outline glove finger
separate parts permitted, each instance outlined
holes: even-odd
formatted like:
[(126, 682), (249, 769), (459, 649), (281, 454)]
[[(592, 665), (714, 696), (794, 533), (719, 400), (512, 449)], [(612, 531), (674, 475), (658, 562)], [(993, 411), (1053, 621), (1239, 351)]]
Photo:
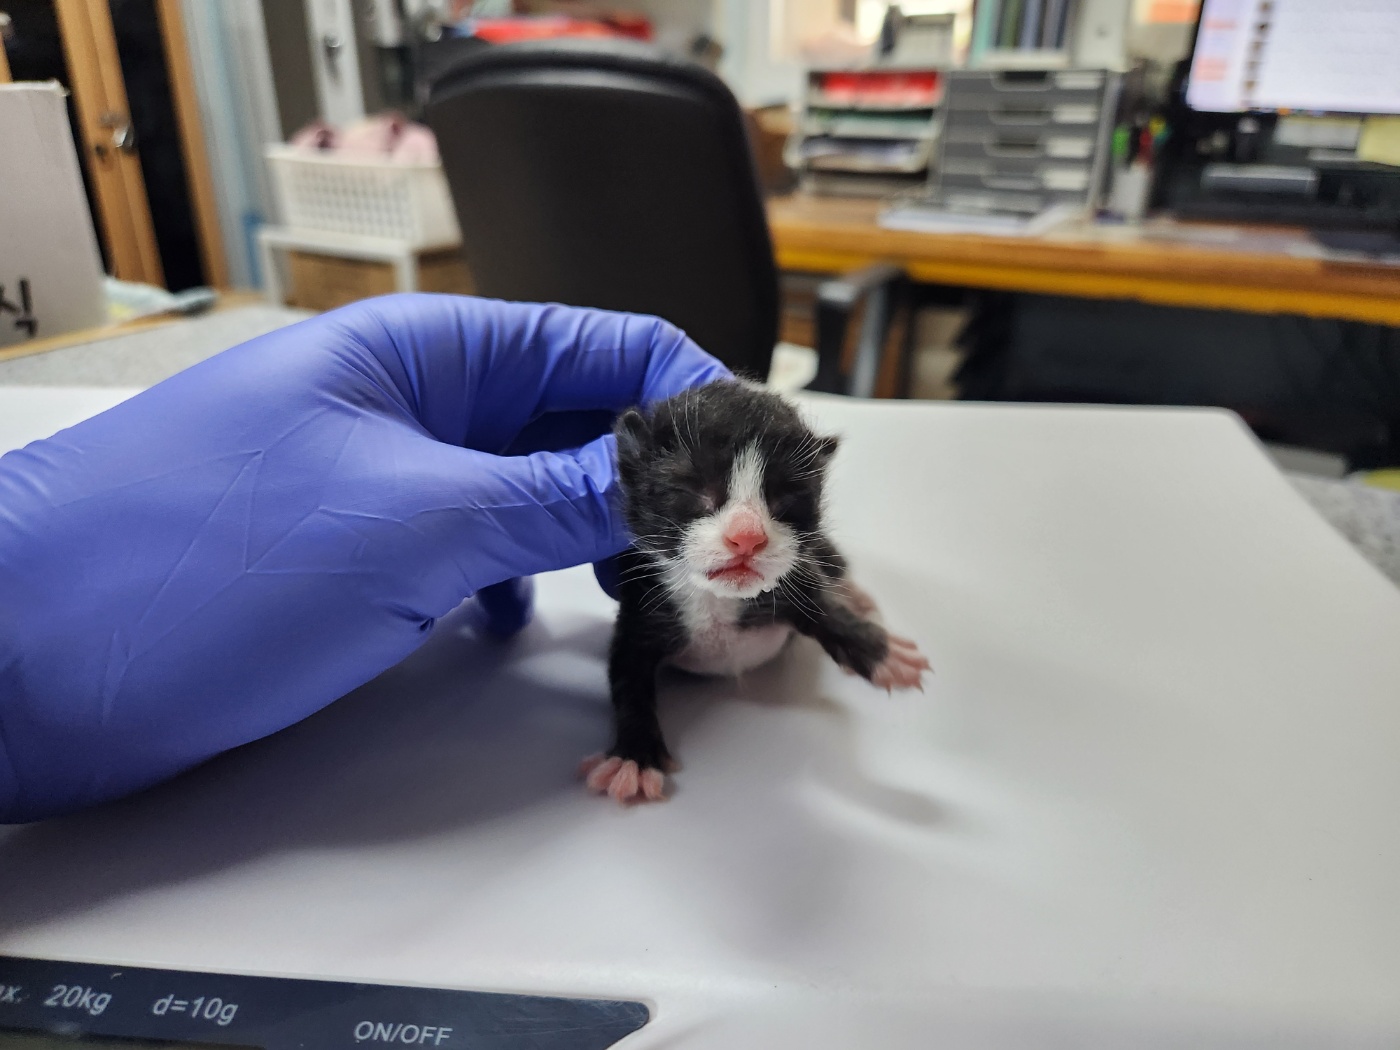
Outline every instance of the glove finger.
[(322, 325), (332, 331), (359, 374), (375, 376), (393, 396), (398, 411), (406, 411), (439, 441), (499, 454), (510, 448), (521, 431), (542, 415), (560, 412), (613, 411), (670, 397), (691, 387), (731, 376), (728, 370), (671, 324), (654, 317), (556, 305), (514, 303), (460, 296), (404, 294), (366, 300), (326, 315)]
[(731, 376), (729, 370), (703, 350), (674, 325), (654, 317), (586, 311), (565, 311), (555, 307), (542, 318), (541, 328), (558, 330), (550, 340), (557, 348), (538, 398), (541, 412), (598, 409), (616, 410), (663, 400), (692, 387)]
[(510, 637), (526, 627), (532, 618), (534, 597), (534, 581), (528, 577), (517, 577), (502, 582), (484, 587), (477, 592), (476, 599), (483, 614), (484, 621), (483, 625), (488, 631), (501, 637)]
[(612, 598), (617, 599), (620, 577), (620, 566), (618, 557), (612, 557), (594, 563), (593, 567), (596, 580), (607, 595)]
[[(476, 406), (492, 406), (491, 412), (475, 410), (467, 431), (469, 447), (501, 452), (521, 447), (519, 435), (545, 417), (576, 420), (588, 413), (614, 412), (668, 398), (693, 387), (730, 377), (731, 373), (671, 324), (653, 317), (551, 306), (535, 308), (534, 325), (518, 337), (523, 344), (478, 357), (473, 363)], [(509, 412), (529, 405), (530, 419), (512, 423)], [(547, 431), (561, 423), (542, 424)]]

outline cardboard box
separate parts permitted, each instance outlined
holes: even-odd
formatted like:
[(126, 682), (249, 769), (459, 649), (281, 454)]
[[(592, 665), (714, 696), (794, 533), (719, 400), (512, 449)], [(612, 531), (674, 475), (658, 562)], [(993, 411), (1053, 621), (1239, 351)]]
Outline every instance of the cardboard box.
[[(388, 263), (345, 258), (293, 249), (287, 253), (288, 305), (319, 311), (330, 310), (354, 301), (395, 291), (394, 268)], [(418, 288), (425, 292), (473, 294), (474, 286), (470, 273), (458, 249), (423, 252), (418, 259)]]
[(106, 319), (102, 263), (67, 114), (64, 89), (55, 82), (0, 84), (0, 347), (102, 325)]

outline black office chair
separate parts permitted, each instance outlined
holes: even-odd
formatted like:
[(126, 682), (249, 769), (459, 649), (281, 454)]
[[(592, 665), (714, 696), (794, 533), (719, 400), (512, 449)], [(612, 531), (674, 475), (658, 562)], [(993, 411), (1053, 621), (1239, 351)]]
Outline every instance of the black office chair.
[[(464, 252), (481, 295), (524, 301), (548, 301), (658, 315), (677, 325), (731, 368), (760, 379), (768, 376), (779, 327), (778, 280), (763, 203), (741, 109), (727, 86), (705, 69), (632, 42), (548, 41), (490, 47), (458, 58), (424, 84), (424, 118), (436, 135), (462, 230)], [(823, 285), (818, 296), (818, 370), (808, 389), (872, 395), (884, 338), (903, 278), (898, 269), (881, 265)], [(861, 343), (848, 376), (841, 363), (850, 316), (865, 304)]]

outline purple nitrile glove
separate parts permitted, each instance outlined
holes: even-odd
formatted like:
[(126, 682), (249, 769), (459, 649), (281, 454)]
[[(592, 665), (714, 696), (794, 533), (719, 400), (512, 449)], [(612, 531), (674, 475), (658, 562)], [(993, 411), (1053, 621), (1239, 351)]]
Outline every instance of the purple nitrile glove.
[(398, 662), (421, 643), (435, 620), (478, 591), (485, 614), (503, 634), (529, 619), (529, 575), (613, 557), (627, 545), (608, 426), (614, 412), (729, 375), (673, 326), (654, 318), (583, 309), (431, 295), (400, 295), (365, 301), (252, 340), (189, 369), (95, 418), (0, 458), (0, 822), (28, 821), (123, 795), (300, 720)]

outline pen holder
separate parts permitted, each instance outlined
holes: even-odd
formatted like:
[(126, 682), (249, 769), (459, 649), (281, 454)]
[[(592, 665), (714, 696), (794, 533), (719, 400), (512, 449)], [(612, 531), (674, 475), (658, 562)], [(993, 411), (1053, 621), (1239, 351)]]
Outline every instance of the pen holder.
[(1129, 222), (1140, 222), (1144, 217), (1151, 190), (1152, 172), (1148, 164), (1134, 163), (1115, 171), (1109, 202), (1109, 210)]

